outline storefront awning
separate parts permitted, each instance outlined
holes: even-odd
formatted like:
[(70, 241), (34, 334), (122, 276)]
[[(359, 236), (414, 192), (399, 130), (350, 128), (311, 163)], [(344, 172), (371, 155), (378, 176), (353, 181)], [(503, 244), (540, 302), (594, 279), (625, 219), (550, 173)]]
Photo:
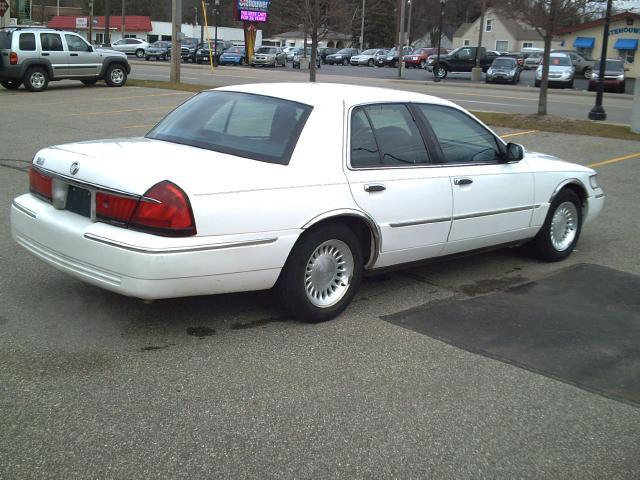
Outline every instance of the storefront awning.
[(594, 47), (595, 39), (596, 38), (590, 37), (577, 37), (574, 42), (573, 45), (574, 48), (583, 48), (590, 49)]
[(622, 39), (622, 38), (617, 40), (614, 46), (614, 49), (623, 50), (633, 50), (633, 51), (637, 50), (638, 46), (638, 39)]

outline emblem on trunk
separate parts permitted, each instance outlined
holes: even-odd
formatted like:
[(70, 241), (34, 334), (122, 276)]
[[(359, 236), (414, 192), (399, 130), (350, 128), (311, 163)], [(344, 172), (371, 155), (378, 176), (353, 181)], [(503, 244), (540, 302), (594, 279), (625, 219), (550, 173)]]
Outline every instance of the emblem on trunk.
[(78, 162), (73, 162), (75, 163), (72, 163), (69, 170), (71, 175), (73, 175), (77, 174), (79, 170), (79, 166)]

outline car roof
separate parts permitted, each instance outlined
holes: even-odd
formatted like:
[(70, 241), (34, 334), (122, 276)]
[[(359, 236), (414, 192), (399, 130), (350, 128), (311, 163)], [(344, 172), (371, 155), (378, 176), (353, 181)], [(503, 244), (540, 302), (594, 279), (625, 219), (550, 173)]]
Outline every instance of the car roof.
[(227, 86), (215, 90), (242, 92), (275, 97), (315, 106), (327, 105), (331, 103), (340, 103), (349, 106), (366, 103), (404, 102), (427, 103), (458, 107), (453, 103), (437, 97), (408, 91), (383, 88), (333, 83), (311, 83), (264, 83)]

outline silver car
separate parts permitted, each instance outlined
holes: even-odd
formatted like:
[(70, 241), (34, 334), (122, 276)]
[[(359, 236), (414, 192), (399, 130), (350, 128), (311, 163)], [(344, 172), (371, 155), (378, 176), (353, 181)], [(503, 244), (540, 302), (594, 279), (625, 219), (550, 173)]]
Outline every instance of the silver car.
[(562, 50), (554, 50), (553, 53), (563, 53), (568, 55), (571, 59), (576, 72), (580, 75), (587, 79), (591, 79), (591, 77), (594, 67), (595, 61), (589, 58), (574, 51)]
[(144, 58), (146, 51), (149, 47), (149, 43), (141, 39), (133, 38), (124, 38), (113, 43), (110, 48), (113, 50), (128, 54), (135, 54), (136, 57), (140, 58)]
[(281, 47), (263, 46), (255, 50), (255, 55), (251, 57), (250, 64), (252, 68), (258, 65), (277, 67), (278, 65), (282, 66), (286, 66), (286, 59), (287, 55)]
[(375, 56), (384, 54), (386, 51), (382, 49), (368, 49), (359, 54), (352, 56), (350, 60), (351, 65), (361, 65), (374, 66), (375, 62)]
[[(575, 72), (575, 68), (569, 55), (562, 53), (551, 53), (549, 61), (549, 69), (548, 86), (559, 86), (563, 88), (573, 88)], [(535, 86), (540, 87), (542, 76), (543, 65), (541, 63), (537, 68), (535, 76)]]

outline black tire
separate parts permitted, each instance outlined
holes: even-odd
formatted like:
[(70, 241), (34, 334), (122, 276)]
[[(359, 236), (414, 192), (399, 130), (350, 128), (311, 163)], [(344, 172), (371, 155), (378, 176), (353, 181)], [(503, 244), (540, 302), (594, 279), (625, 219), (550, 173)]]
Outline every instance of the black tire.
[(426, 64), (425, 60), (421, 60), (419, 64), (419, 68), (421, 69), (425, 69), (426, 65)]
[(85, 80), (81, 80), (81, 81), (84, 85), (91, 86), (95, 85), (97, 83), (98, 79), (83, 79)]
[(107, 69), (105, 76), (105, 80), (106, 84), (110, 87), (120, 87), (126, 84), (127, 76), (127, 72), (123, 64), (117, 63), (112, 63)]
[(591, 75), (593, 71), (591, 67), (585, 67), (585, 68), (583, 71), (583, 75), (585, 79), (589, 80), (591, 79)]
[(204, 61), (200, 58), (199, 57), (196, 61), (197, 64), (202, 64), (203, 62)]
[[(148, 61), (150, 60), (150, 56), (145, 56), (145, 60)], [(156, 59), (157, 61), (157, 56)]]
[(349, 65), (350, 61), (350, 60), (345, 58), (345, 59), (342, 60), (342, 65), (345, 66)]
[(49, 77), (48, 73), (45, 68), (41, 67), (33, 67), (28, 69), (23, 80), (24, 85), (27, 90), (33, 92), (38, 92), (46, 90), (49, 82)]
[(568, 84), (567, 88), (572, 89), (574, 88), (574, 82), (573, 80)]
[(448, 74), (448, 70), (446, 66), (444, 65), (435, 65), (433, 71), (434, 76), (438, 76), (441, 80), (446, 78)]
[(15, 90), (19, 88), (22, 84), (22, 81), (18, 80), (1, 80), (0, 83), (5, 89), (11, 90)]
[(374, 62), (373, 59), (370, 59), (367, 63), (367, 64), (369, 67), (373, 67), (374, 66)]
[(160, 58), (164, 61), (168, 60), (167, 59), (167, 55), (164, 55)]
[[(346, 308), (353, 298), (358, 288), (362, 278), (363, 262), (361, 246), (356, 234), (343, 224), (337, 223), (332, 223), (317, 227), (303, 234), (290, 253), (276, 286), (276, 293), (280, 301), (288, 312), (297, 319), (310, 323), (317, 323), (329, 320), (337, 316)], [(305, 287), (305, 275), (308, 263), (315, 250), (325, 242), (332, 240), (337, 240), (344, 243), (349, 249), (353, 257), (353, 272), (347, 289), (339, 300), (331, 306), (323, 307), (314, 305), (308, 297)]]
[(143, 58), (145, 55), (145, 51), (142, 49), (137, 49), (135, 52), (135, 56), (138, 58)]
[(398, 68), (399, 64), (398, 60), (394, 60), (396, 61), (393, 61), (393, 68)]
[(540, 81), (536, 80), (535, 83), (535, 87), (538, 87), (539, 89), (540, 85)]
[[(574, 249), (579, 239), (582, 225), (582, 210), (581, 201), (577, 194), (571, 189), (563, 188), (556, 196), (550, 205), (548, 214), (542, 227), (534, 239), (530, 242), (529, 247), (532, 254), (537, 258), (543, 261), (550, 262), (555, 262), (563, 260), (569, 256)], [(554, 246), (551, 240), (551, 226), (553, 218), (557, 210), (563, 207), (568, 202), (574, 205), (577, 225), (574, 229), (575, 235), (571, 243), (565, 249), (559, 250)]]

